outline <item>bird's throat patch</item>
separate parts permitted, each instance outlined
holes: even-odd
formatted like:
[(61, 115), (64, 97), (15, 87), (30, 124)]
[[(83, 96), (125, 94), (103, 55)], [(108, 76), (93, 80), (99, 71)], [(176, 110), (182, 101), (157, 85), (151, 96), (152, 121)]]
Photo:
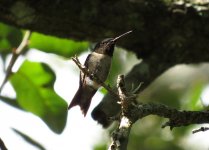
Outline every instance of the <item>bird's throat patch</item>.
[(100, 86), (97, 82), (93, 81), (90, 77), (86, 77), (85, 80), (86, 85), (88, 85), (94, 88), (94, 89), (98, 89)]

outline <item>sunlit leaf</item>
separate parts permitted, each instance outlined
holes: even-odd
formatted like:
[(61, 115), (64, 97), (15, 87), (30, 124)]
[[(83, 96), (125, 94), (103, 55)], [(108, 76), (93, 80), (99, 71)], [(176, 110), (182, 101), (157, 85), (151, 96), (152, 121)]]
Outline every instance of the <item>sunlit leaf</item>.
[(195, 82), (196, 83), (192, 86), (191, 87), (184, 98), (185, 101), (186, 99), (186, 103), (184, 103), (185, 106), (184, 107), (188, 108), (186, 109), (198, 110), (202, 108), (202, 106), (197, 104), (199, 103), (197, 102), (200, 102), (200, 98), (204, 87), (206, 85), (202, 82), (197, 82), (199, 81)]
[(104, 95), (108, 93), (108, 91), (104, 88), (102, 86), (102, 89), (101, 87), (99, 91), (103, 94), (104, 94)]
[(12, 49), (17, 47), (20, 43), (22, 39), (22, 37), (23, 35), (21, 30), (11, 26), (1, 23), (0, 24), (0, 52), (3, 53), (11, 53)]
[(45, 35), (37, 33), (32, 33), (32, 35), (30, 39), (30, 42), (29, 47), (31, 48), (35, 48), (41, 50), (45, 52), (53, 53), (66, 57), (70, 57), (76, 54), (80, 53), (85, 50), (89, 47), (89, 43), (87, 42), (76, 42), (72, 40), (66, 39), (62, 39), (57, 37)]
[(38, 150), (45, 150), (45, 148), (39, 143), (27, 135), (16, 129), (12, 128), (15, 133), (19, 135), (26, 141), (32, 145), (38, 148), (40, 149)]
[(25, 110), (31, 112), (36, 115), (40, 117), (53, 131), (57, 133), (61, 133), (65, 127), (67, 115), (67, 104), (61, 97), (56, 94), (53, 88), (53, 84), (55, 79), (55, 75), (54, 74), (50, 68), (44, 64), (25, 61), (17, 72), (13, 75), (12, 75), (10, 79), (13, 86), (16, 92), (17, 98), (17, 100), (20, 106), (21, 107)]

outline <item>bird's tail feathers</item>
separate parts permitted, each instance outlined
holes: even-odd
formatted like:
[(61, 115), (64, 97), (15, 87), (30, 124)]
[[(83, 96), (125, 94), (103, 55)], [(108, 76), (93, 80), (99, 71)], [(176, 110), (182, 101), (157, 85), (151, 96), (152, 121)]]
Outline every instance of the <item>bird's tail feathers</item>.
[(96, 90), (90, 87), (85, 86), (85, 87), (80, 86), (77, 92), (71, 102), (69, 106), (68, 105), (68, 109), (70, 109), (75, 106), (79, 105), (82, 112), (85, 117), (86, 115), (88, 110), (91, 102), (91, 100), (93, 96), (96, 92)]

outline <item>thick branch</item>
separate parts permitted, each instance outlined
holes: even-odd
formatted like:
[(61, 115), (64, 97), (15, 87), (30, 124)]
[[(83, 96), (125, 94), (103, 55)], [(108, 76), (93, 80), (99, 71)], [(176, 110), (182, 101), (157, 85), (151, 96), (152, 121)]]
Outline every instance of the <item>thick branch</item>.
[[(149, 103), (149, 104), (133, 105), (129, 105), (132, 106), (128, 108), (129, 112), (126, 113), (129, 115), (122, 115), (120, 122), (120, 126), (114, 132), (112, 137), (113, 141), (110, 147), (114, 148), (112, 149), (109, 148), (109, 150), (126, 150), (130, 129), (131, 131), (132, 124), (136, 122), (137, 120), (150, 115), (156, 115), (164, 118), (168, 118), (170, 120), (161, 127), (163, 128), (167, 126), (169, 126), (171, 130), (175, 127), (188, 126), (188, 125), (197, 124), (209, 123), (209, 111), (184, 111), (171, 108), (162, 104)], [(192, 133), (195, 133), (201, 131), (205, 131), (209, 129), (207, 128), (200, 128), (202, 129), (196, 130)], [(117, 145), (121, 146), (119, 149)]]
[(161, 117), (168, 118), (169, 120), (169, 121), (165, 123), (162, 127), (170, 126), (172, 130), (173, 127), (178, 127), (185, 126), (193, 124), (198, 124), (209, 123), (209, 111), (192, 111), (178, 110), (167, 106), (162, 104), (150, 103), (148, 104), (142, 104), (137, 107), (139, 108), (134, 108), (136, 109), (131, 111), (133, 111), (132, 114), (134, 113), (136, 118), (141, 118), (145, 117), (149, 115), (157, 115)]
[(118, 127), (118, 129), (115, 129), (117, 130), (113, 132), (112, 138), (112, 142), (110, 146), (109, 145), (109, 150), (126, 150), (127, 148), (130, 131), (133, 123), (130, 117), (129, 118), (128, 110), (131, 107), (132, 103), (132, 98), (129, 97), (129, 95), (126, 90), (124, 77), (125, 76), (121, 75), (119, 76), (118, 77), (117, 84), (118, 92), (120, 100), (119, 102), (121, 106), (121, 113), (119, 121), (120, 123)]
[(209, 20), (208, 1), (185, 1), (149, 0), (124, 0), (106, 1), (94, 0), (90, 1), (80, 0), (79, 2), (74, 0), (47, 0), (43, 1), (29, 0), (1, 0), (0, 7), (0, 20), (4, 22), (21, 28), (25, 28), (43, 33), (67, 38), (71, 38), (81, 40), (89, 40), (95, 42), (106, 37), (113, 37), (118, 34), (128, 30), (133, 30), (132, 37), (121, 41), (119, 44), (125, 48), (133, 51), (140, 57), (147, 60), (154, 59), (158, 62), (168, 62), (173, 64), (180, 63), (189, 63), (207, 61), (209, 60), (208, 51), (209, 44), (208, 39), (209, 30), (208, 29)]
[[(143, 83), (138, 92), (140, 92), (146, 88), (149, 84), (153, 82), (153, 80), (161, 74), (168, 68), (169, 68), (170, 64), (158, 64), (154, 67), (153, 65), (149, 65), (145, 62), (144, 61), (134, 66), (132, 70), (125, 76), (126, 90), (129, 91), (130, 91), (134, 88), (132, 87), (137, 88), (143, 81)], [(107, 94), (96, 108), (93, 110), (92, 115), (93, 118), (105, 127), (109, 126), (112, 122), (113, 121), (108, 118), (115, 116), (119, 113), (121, 109), (120, 105), (117, 104), (115, 99), (113, 98), (111, 94)], [(116, 88), (114, 88), (114, 91), (116, 91)]]
[[(137, 105), (136, 100), (136, 93), (128, 93), (125, 85), (124, 76), (119, 76), (118, 79), (117, 86), (120, 100), (121, 110), (120, 116), (118, 120), (120, 122), (118, 127), (113, 133), (112, 138), (112, 142), (109, 148), (109, 150), (126, 150), (127, 148), (130, 131), (133, 124), (138, 120), (149, 115), (156, 115), (164, 118), (168, 118), (170, 120), (161, 127), (163, 128), (169, 125), (171, 130), (175, 127), (187, 126), (188, 125), (194, 124), (209, 123), (209, 111), (192, 111), (178, 110), (162, 104), (148, 103), (150, 104), (141, 104)], [(208, 128), (202, 128), (199, 130), (197, 130), (193, 132), (193, 133), (197, 132), (201, 130), (202, 131), (208, 130)]]

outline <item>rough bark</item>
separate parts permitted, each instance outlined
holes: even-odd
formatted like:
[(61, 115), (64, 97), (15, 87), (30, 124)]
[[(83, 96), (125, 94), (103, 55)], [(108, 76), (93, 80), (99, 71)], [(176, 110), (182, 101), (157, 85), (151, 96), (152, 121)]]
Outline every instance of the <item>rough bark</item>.
[(33, 0), (0, 0), (0, 19), (1, 21), (18, 27), (25, 28), (44, 33), (72, 39), (83, 40), (97, 41), (102, 38), (110, 36), (111, 37), (128, 30), (132, 30), (135, 32), (127, 39), (121, 40), (120, 45), (136, 53), (140, 57), (146, 59), (151, 59), (157, 62), (182, 63), (190, 63), (208, 61), (209, 57), (208, 53), (209, 41), (208, 43), (209, 33), (209, 20), (208, 3), (206, 3), (199, 1), (196, 4), (195, 1), (184, 3), (183, 1), (178, 3), (174, 1), (152, 0), (141, 1), (139, 0), (126, 0), (104, 1), (94, 0), (90, 1), (82, 0), (56, 0), (52, 1), (48, 0), (41, 1)]

